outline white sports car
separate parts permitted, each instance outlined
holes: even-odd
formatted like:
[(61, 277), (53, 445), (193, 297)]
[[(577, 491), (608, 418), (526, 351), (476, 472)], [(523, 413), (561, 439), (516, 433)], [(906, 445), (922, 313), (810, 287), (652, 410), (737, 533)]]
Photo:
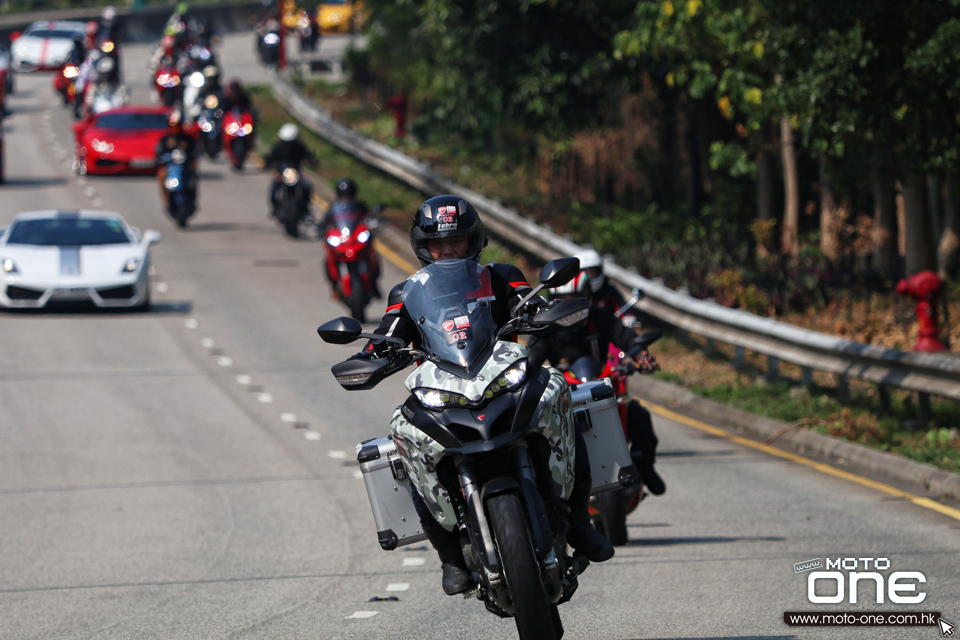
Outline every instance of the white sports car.
[(74, 46), (74, 35), (79, 34), (82, 38), (85, 33), (86, 23), (79, 21), (55, 20), (51, 21), (38, 21), (33, 23), (17, 38), (11, 44), (13, 66), (19, 72), (57, 69), (64, 63)]
[(0, 307), (15, 308), (42, 308), (52, 301), (91, 301), (99, 307), (125, 307), (150, 308), (150, 295), (148, 273), (150, 262), (150, 246), (161, 239), (159, 232), (148, 230), (142, 234), (116, 213), (93, 211), (66, 211), (46, 210), (20, 213), (0, 236)]

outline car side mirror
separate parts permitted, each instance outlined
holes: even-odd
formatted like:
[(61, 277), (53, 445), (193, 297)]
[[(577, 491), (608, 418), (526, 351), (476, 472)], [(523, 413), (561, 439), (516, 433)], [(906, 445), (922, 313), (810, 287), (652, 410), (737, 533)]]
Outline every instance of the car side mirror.
[(540, 275), (540, 282), (547, 287), (555, 287), (566, 283), (573, 279), (580, 271), (580, 262), (578, 258), (573, 257), (569, 258), (560, 258), (549, 261), (543, 268)]
[(151, 229), (147, 229), (143, 235), (142, 242), (147, 245), (155, 244), (161, 242), (162, 236), (160, 232)]
[(10, 33), (8, 38), (11, 43), (16, 40), (22, 35), (20, 31), (14, 31)]
[(326, 342), (332, 344), (348, 344), (355, 341), (362, 336), (362, 325), (356, 320), (352, 318), (343, 316), (327, 322), (320, 326), (317, 330), (319, 336)]

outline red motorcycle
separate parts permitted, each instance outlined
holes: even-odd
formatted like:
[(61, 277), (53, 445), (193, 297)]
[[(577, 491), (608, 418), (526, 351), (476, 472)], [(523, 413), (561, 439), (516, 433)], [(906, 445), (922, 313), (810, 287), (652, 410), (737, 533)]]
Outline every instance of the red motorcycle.
[(73, 64), (69, 63), (62, 66), (54, 78), (54, 90), (61, 94), (64, 106), (74, 104), (76, 90), (75, 85), (75, 80), (79, 72), (79, 68)]
[(250, 111), (233, 108), (224, 114), (222, 122), (223, 134), (223, 147), (233, 167), (238, 171), (242, 170), (247, 157), (253, 146), (254, 120)]
[[(609, 378), (615, 393), (620, 418), (628, 444), (627, 413), (629, 404), (632, 399), (628, 393), (626, 377), (640, 370), (636, 362), (627, 359), (627, 355), (612, 343), (609, 347), (607, 358), (602, 367), (592, 358), (583, 358), (574, 363), (570, 370), (563, 372), (568, 384), (575, 385), (594, 379)], [(631, 487), (618, 489), (601, 493), (590, 498), (589, 511), (597, 530), (608, 538), (614, 546), (624, 546), (628, 540), (626, 520), (628, 515), (634, 511), (646, 495), (641, 482)], [(663, 332), (657, 330), (640, 333), (639, 340), (645, 348), (661, 337)], [(635, 291), (634, 298), (616, 312), (617, 318), (640, 298)]]
[(183, 88), (181, 81), (181, 73), (171, 61), (166, 61), (157, 68), (154, 77), (154, 88), (156, 97), (156, 101), (166, 106), (171, 107), (182, 101)]
[(336, 202), (331, 210), (332, 220), (326, 233), (326, 247), (327, 251), (326, 268), (339, 296), (348, 306), (354, 319), (360, 322), (365, 322), (365, 308), (373, 297), (379, 272), (379, 268), (372, 244), (372, 231), (376, 226), (376, 220), (361, 214), (358, 210), (349, 207), (339, 208)]

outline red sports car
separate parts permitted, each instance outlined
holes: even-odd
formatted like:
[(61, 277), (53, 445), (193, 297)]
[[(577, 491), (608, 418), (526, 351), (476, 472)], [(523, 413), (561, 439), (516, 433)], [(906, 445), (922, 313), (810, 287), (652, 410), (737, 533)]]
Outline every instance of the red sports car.
[(74, 124), (76, 155), (74, 167), (78, 174), (153, 173), (157, 171), (155, 151), (158, 142), (168, 131), (171, 108), (160, 106), (125, 106), (90, 115)]

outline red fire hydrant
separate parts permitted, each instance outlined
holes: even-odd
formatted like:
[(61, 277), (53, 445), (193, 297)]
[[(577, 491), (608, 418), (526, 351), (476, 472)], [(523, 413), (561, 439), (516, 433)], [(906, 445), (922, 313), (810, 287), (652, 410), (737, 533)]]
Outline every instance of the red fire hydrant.
[(393, 111), (395, 122), (395, 129), (394, 136), (399, 139), (405, 138), (405, 131), (407, 116), (407, 97), (402, 93), (397, 93), (386, 102), (386, 106)]
[(930, 352), (945, 351), (947, 347), (939, 340), (936, 305), (942, 292), (942, 282), (935, 272), (927, 270), (914, 274), (908, 278), (899, 282), (895, 290), (901, 295), (910, 297), (916, 301), (915, 310), (919, 326), (919, 336), (914, 351), (921, 352)]

